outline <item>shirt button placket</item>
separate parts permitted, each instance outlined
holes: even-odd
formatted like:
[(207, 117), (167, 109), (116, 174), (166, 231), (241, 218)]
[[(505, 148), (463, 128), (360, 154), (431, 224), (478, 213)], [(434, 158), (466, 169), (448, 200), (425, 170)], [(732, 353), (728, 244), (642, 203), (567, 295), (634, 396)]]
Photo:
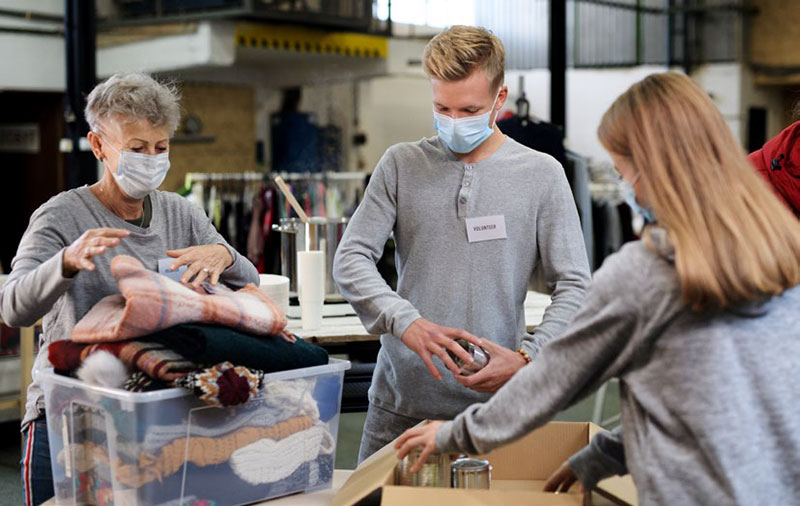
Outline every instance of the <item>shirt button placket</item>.
[(470, 194), (470, 189), (472, 185), (472, 174), (473, 166), (468, 164), (464, 166), (464, 174), (458, 200), (458, 217), (466, 217), (466, 213), (467, 205)]

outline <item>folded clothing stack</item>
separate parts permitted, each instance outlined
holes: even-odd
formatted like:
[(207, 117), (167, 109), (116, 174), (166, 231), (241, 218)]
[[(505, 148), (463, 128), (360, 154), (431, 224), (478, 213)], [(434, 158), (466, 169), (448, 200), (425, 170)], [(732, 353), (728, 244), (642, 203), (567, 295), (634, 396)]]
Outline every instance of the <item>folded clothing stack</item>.
[(160, 274), (148, 270), (135, 258), (117, 255), (112, 261), (111, 268), (121, 293), (104, 298), (77, 323), (69, 341), (54, 341), (48, 348), (50, 362), (58, 372), (73, 374), (95, 353), (105, 351), (121, 360), (129, 369), (115, 383), (135, 392), (177, 386), (188, 388), (208, 404), (225, 406), (243, 404), (258, 394), (264, 373), (328, 364), (327, 351), (285, 332), (286, 317), (269, 297), (251, 284), (236, 292), (221, 286), (213, 287), (213, 293), (198, 293)]

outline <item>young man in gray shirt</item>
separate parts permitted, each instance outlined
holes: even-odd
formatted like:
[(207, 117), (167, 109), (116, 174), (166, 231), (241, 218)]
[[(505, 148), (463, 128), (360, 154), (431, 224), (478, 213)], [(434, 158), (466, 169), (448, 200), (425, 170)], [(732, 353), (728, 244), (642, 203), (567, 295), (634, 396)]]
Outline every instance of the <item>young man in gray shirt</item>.
[[(362, 203), (350, 222), (335, 259), (334, 278), (370, 333), (381, 334), (382, 345), (369, 394), (370, 403), (359, 455), (360, 462), (423, 418), (452, 418), (472, 403), (485, 401), (532, 358), (543, 344), (559, 334), (581, 303), (590, 275), (575, 205), (562, 166), (551, 157), (527, 148), (504, 136), (493, 123), (507, 96), (504, 78), (504, 49), (499, 39), (484, 29), (457, 25), (436, 36), (426, 47), (423, 64), (432, 84), (434, 122), (439, 136), (390, 147), (376, 167)], [(526, 334), (524, 304), (529, 278), (540, 266), (553, 295), (542, 321), (533, 334)], [(481, 344), (491, 356), (488, 366), (473, 376), (461, 376), (446, 350), (464, 354), (454, 340), (463, 339)], [(375, 266), (392, 231), (397, 247), (398, 284), (396, 293), (383, 281)], [(435, 355), (454, 374), (442, 374), (443, 367), (432, 362)]]

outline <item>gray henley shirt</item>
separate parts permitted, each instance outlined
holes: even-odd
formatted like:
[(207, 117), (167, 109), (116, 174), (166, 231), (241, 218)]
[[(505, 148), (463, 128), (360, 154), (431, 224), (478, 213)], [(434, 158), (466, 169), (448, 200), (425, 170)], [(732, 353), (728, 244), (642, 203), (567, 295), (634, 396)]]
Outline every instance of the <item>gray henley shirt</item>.
[[(528, 149), (508, 137), (493, 155), (477, 163), (463, 163), (435, 137), (390, 147), (376, 167), (363, 200), (349, 224), (335, 257), (334, 276), (343, 295), (353, 306), (369, 332), (382, 335), (379, 356), (369, 394), (370, 402), (389, 411), (415, 418), (452, 417), (471, 404), (490, 397), (461, 386), (436, 358), (435, 362), (443, 373), (443, 381), (434, 380), (421, 359), (399, 339), (414, 320), (423, 317), (439, 325), (462, 329), (511, 349), (524, 348), (533, 358), (543, 344), (559, 334), (580, 305), (590, 278), (586, 251), (572, 194), (561, 165), (548, 155)], [(552, 302), (532, 336), (526, 333), (524, 305), (529, 280), (536, 267), (540, 267), (552, 292)], [(508, 239), (468, 242), (467, 219), (503, 215)], [(375, 268), (387, 239), (393, 231), (396, 245), (397, 291), (392, 291)]]

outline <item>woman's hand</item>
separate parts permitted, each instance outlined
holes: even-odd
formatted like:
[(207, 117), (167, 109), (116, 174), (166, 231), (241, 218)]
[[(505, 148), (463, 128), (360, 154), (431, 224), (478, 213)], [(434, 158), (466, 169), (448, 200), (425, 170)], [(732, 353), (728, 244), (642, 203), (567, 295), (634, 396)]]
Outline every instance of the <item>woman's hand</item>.
[(398, 439), (395, 445), (395, 449), (399, 450), (398, 459), (402, 459), (412, 450), (417, 447), (422, 447), (422, 451), (419, 458), (416, 463), (410, 470), (412, 472), (418, 472), (422, 467), (428, 456), (436, 450), (435, 441), (436, 433), (438, 429), (444, 422), (440, 421), (432, 421), (422, 426), (409, 429), (404, 432)]
[(213, 286), (217, 283), (222, 272), (234, 262), (228, 248), (220, 244), (208, 245), (194, 246), (176, 250), (170, 250), (166, 252), (167, 255), (176, 259), (170, 266), (172, 271), (183, 265), (189, 266), (179, 281), (186, 284), (194, 278), (190, 285), (197, 289), (207, 278)]
[(558, 493), (563, 492), (567, 492), (572, 485), (579, 479), (566, 460), (548, 479), (544, 487), (544, 492), (553, 492)]
[(86, 230), (83, 234), (64, 250), (62, 257), (62, 275), (65, 277), (72, 277), (81, 270), (93, 271), (96, 268), (92, 258), (103, 253), (119, 244), (121, 239), (130, 235), (129, 231), (122, 229), (104, 228)]

